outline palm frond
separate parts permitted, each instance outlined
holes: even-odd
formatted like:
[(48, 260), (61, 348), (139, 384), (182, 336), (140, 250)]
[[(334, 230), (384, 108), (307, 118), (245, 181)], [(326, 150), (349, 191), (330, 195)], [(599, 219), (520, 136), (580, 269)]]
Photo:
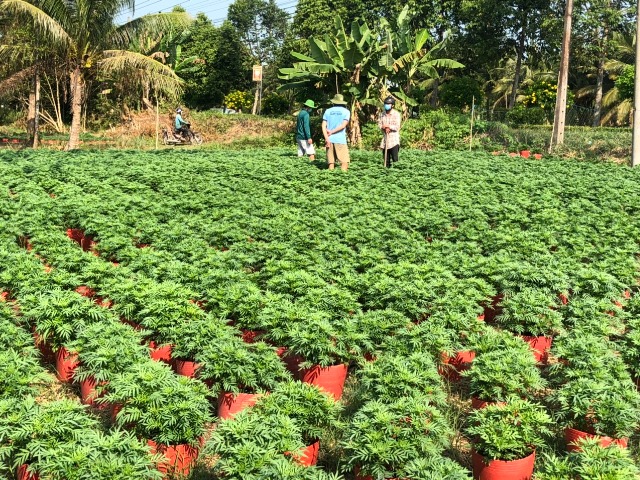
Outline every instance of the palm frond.
[(13, 95), (20, 88), (24, 87), (25, 83), (29, 81), (29, 78), (33, 76), (35, 69), (36, 68), (32, 66), (19, 71), (0, 81), (0, 98), (7, 98)]
[(108, 50), (103, 53), (104, 57), (98, 64), (105, 74), (118, 75), (125, 75), (134, 71), (141, 82), (148, 82), (151, 87), (157, 93), (161, 93), (168, 98), (175, 99), (181, 94), (183, 86), (183, 82), (169, 66), (165, 65), (158, 61), (139, 53), (122, 50)]
[(48, 40), (65, 48), (73, 47), (73, 41), (67, 32), (59, 22), (43, 10), (32, 4), (24, 0), (2, 0), (0, 3), (0, 13), (4, 12), (9, 14), (31, 18), (35, 24), (36, 28), (40, 29), (44, 37)]
[(137, 38), (143, 35), (154, 37), (160, 37), (164, 35), (172, 35), (185, 29), (190, 26), (193, 21), (192, 17), (186, 12), (171, 12), (169, 13), (150, 14), (130, 21), (120, 26), (114, 31), (111, 39), (114, 44), (119, 47), (124, 48), (128, 46)]

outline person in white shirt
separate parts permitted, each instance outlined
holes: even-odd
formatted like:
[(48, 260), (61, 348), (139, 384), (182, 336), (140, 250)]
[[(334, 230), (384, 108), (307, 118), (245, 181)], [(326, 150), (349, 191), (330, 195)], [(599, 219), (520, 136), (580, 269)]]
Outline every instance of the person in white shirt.
[(389, 95), (384, 101), (384, 109), (379, 118), (378, 125), (384, 135), (381, 142), (381, 148), (383, 152), (384, 166), (388, 168), (392, 166), (394, 162), (398, 161), (400, 145), (400, 137), (399, 133), (401, 125), (401, 116), (399, 111), (395, 110), (395, 98)]

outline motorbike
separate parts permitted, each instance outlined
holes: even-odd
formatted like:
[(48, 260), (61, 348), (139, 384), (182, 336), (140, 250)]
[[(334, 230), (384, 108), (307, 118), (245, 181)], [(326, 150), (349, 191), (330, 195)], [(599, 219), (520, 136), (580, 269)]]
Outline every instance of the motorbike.
[(198, 133), (191, 130), (190, 124), (184, 124), (181, 133), (176, 133), (163, 126), (163, 145), (200, 145), (203, 141), (201, 134)]

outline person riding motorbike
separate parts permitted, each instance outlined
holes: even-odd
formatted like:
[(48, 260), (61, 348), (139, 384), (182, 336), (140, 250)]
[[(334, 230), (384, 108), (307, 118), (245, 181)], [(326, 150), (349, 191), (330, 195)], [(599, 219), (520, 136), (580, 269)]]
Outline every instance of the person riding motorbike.
[(190, 123), (186, 121), (182, 118), (182, 112), (181, 108), (176, 109), (175, 124), (174, 134), (184, 139), (185, 138), (190, 126)]

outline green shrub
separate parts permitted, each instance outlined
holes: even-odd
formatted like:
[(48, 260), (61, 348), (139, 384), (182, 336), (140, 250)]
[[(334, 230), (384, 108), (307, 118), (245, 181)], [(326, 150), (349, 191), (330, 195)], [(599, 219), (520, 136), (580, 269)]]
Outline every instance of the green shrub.
[(517, 398), (511, 398), (503, 406), (490, 405), (482, 409), (474, 410), (469, 417), (469, 425), (466, 430), (473, 439), (473, 448), (488, 460), (502, 460), (506, 461), (526, 458), (533, 450), (545, 444), (545, 436), (550, 433), (548, 427), (551, 423), (551, 419), (542, 406)]
[(549, 123), (549, 115), (547, 111), (539, 107), (535, 107), (527, 108), (521, 105), (516, 105), (507, 112), (506, 119), (508, 123), (514, 126), (531, 125), (541, 125)]
[(466, 77), (457, 77), (444, 83), (440, 88), (439, 93), (439, 99), (442, 104), (448, 107), (452, 107), (458, 109), (471, 108), (474, 97), (476, 107), (482, 104), (483, 94), (479, 83), (473, 78), (465, 76)]
[(289, 109), (289, 102), (287, 98), (283, 96), (276, 93), (271, 93), (264, 98), (262, 102), (262, 113), (266, 115), (282, 115), (287, 113)]

